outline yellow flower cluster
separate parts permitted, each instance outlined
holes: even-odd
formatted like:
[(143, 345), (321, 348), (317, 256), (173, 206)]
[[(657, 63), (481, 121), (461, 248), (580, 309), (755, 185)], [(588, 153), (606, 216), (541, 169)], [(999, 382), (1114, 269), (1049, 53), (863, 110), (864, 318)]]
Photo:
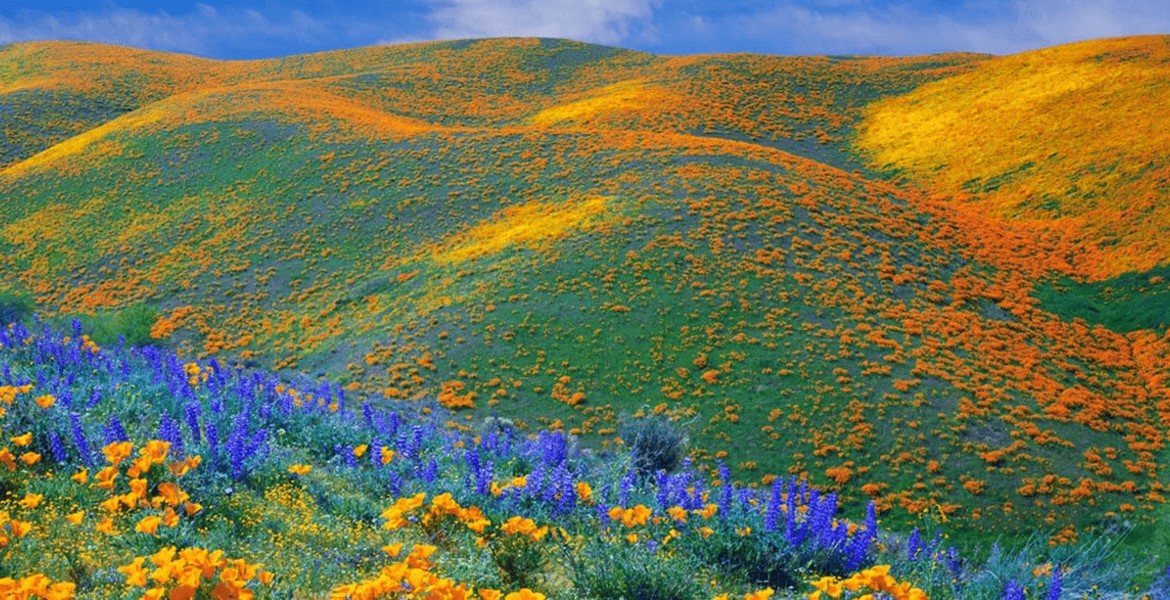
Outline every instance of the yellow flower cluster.
[[(143, 600), (159, 600), (163, 598), (187, 600), (195, 597), (205, 581), (214, 584), (210, 591), (210, 596), (216, 600), (251, 600), (255, 593), (248, 586), (254, 578), (261, 584), (268, 584), (272, 579), (272, 573), (259, 570), (259, 564), (250, 564), (241, 559), (230, 560), (223, 558), (223, 552), (219, 550), (210, 551), (195, 547), (178, 550), (173, 545), (162, 549), (149, 557), (138, 557), (130, 564), (117, 568), (127, 576), (127, 583), (132, 587), (144, 587), (152, 585), (142, 596)], [(154, 565), (153, 569), (144, 566), (147, 560)]]
[[(430, 509), (422, 518), (421, 524), (425, 527), (435, 523), (444, 516), (449, 515), (453, 516), (461, 522), (469, 529), (477, 533), (482, 533), (487, 526), (491, 524), (478, 507), (470, 506), (465, 508), (459, 505), (448, 492), (434, 497)], [(410, 522), (408, 517), (425, 503), (426, 493), (420, 492), (414, 496), (400, 498), (390, 507), (385, 510), (381, 515), (386, 521), (382, 528), (390, 530), (401, 528)]]
[[(17, 459), (30, 466), (39, 461), (40, 455), (34, 452), (26, 452), (17, 457), (9, 448), (0, 447), (0, 464), (4, 464), (10, 472), (17, 468)], [(0, 404), (9, 405), (13, 404), (18, 394), (28, 393), (34, 388), (30, 383), (22, 386), (0, 386)], [(22, 435), (9, 438), (11, 442), (16, 447), (28, 446), (32, 441), (32, 435), (30, 431)], [(0, 417), (4, 416), (7, 409), (0, 405)], [(54, 397), (48, 396), (50, 405)], [(37, 398), (37, 403), (41, 404), (42, 400)]]
[[(138, 457), (130, 462), (125, 474), (129, 479), (126, 492), (115, 493), (121, 473), (120, 466), (133, 454), (133, 444), (129, 442), (114, 442), (103, 447), (102, 452), (109, 465), (95, 473), (93, 487), (111, 492), (111, 496), (99, 504), (109, 515), (94, 526), (97, 531), (110, 535), (116, 534), (113, 517), (124, 510), (139, 508), (162, 510), (162, 514), (151, 514), (143, 517), (133, 526), (136, 532), (155, 535), (160, 526), (175, 527), (180, 523), (178, 509), (182, 509), (189, 517), (202, 510), (202, 505), (190, 501), (190, 497), (175, 481), (159, 481), (153, 486), (147, 477), (154, 465), (165, 465), (170, 473), (177, 479), (201, 464), (201, 456), (192, 456), (180, 461), (165, 462), (170, 446), (169, 442), (150, 440), (139, 450)], [(86, 484), (89, 480), (88, 469), (82, 469), (70, 477), (78, 484)], [(66, 516), (73, 525), (80, 525), (84, 519), (85, 511), (79, 511)]]
[(390, 507), (385, 510), (380, 516), (388, 521), (383, 525), (383, 529), (393, 530), (404, 526), (409, 523), (407, 516), (416, 509), (422, 506), (425, 500), (426, 492), (420, 492), (412, 497), (404, 497), (400, 498)]
[(549, 529), (547, 526), (537, 527), (534, 521), (531, 519), (518, 516), (513, 516), (500, 526), (501, 531), (508, 535), (518, 535), (525, 536), (534, 541), (540, 541), (548, 533)]
[(0, 403), (11, 405), (15, 400), (17, 394), (28, 393), (33, 389), (33, 384), (27, 384), (22, 386), (10, 386), (8, 385), (0, 386)]
[(54, 582), (42, 574), (34, 574), (19, 579), (7, 578), (0, 578), (0, 598), (16, 598), (20, 599), (35, 598), (46, 600), (72, 600), (75, 589), (75, 584), (70, 582)]
[(619, 506), (611, 507), (607, 513), (610, 519), (621, 522), (625, 527), (630, 528), (636, 526), (645, 526), (653, 510), (643, 505), (639, 504), (631, 508), (624, 509)]
[(431, 508), (423, 518), (422, 523), (424, 528), (436, 522), (444, 516), (453, 516), (468, 528), (476, 533), (482, 533), (487, 526), (491, 523), (477, 506), (461, 507), (448, 492), (433, 497)]
[[(32, 524), (26, 521), (12, 520), (7, 511), (0, 511), (0, 549), (8, 546), (12, 537), (19, 538), (24, 537), (32, 528)], [(26, 497), (26, 503), (29, 498)]]
[(183, 365), (184, 371), (188, 378), (189, 385), (196, 388), (201, 382), (205, 383), (209, 375), (214, 370), (209, 366), (201, 366), (194, 362), (190, 362)]
[[(856, 573), (843, 580), (828, 575), (812, 583), (816, 591), (808, 595), (809, 600), (820, 600), (823, 595), (833, 598), (841, 598), (846, 591), (852, 593), (846, 597), (856, 600), (874, 600), (874, 592), (880, 592), (893, 600), (928, 600), (926, 593), (921, 589), (914, 587), (909, 582), (899, 582), (889, 574), (890, 565), (878, 565)], [(861, 595), (852, 595), (859, 592), (865, 592)]]
[[(775, 593), (771, 587), (765, 589), (749, 593), (744, 595), (743, 600), (769, 600)], [(730, 594), (721, 594), (714, 597), (713, 600), (730, 600)]]
[[(525, 588), (505, 595), (497, 589), (482, 589), (477, 592), (471, 587), (440, 576), (431, 571), (434, 565), (430, 558), (437, 548), (431, 545), (415, 545), (410, 553), (402, 559), (383, 568), (375, 578), (335, 588), (330, 596), (334, 600), (373, 600), (381, 598), (412, 598), (434, 600), (546, 600), (546, 595)], [(395, 557), (401, 552), (402, 543), (382, 548)]]

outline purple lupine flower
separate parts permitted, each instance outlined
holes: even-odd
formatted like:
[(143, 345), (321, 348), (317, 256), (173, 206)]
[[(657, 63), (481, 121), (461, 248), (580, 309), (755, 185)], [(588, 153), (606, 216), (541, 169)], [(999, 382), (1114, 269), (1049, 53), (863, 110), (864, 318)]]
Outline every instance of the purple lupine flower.
[(861, 529), (857, 530), (846, 545), (846, 568), (851, 570), (859, 568), (867, 561), (868, 552), (877, 535), (876, 509), (874, 504), (871, 500), (867, 507), (867, 516), (865, 524)]
[(464, 452), (464, 458), (470, 472), (474, 474), (479, 470), (481, 462), (481, 458), (477, 447), (472, 446)]
[(952, 546), (947, 549), (944, 558), (944, 563), (947, 569), (951, 572), (952, 576), (957, 578), (962, 572), (962, 564), (956, 547)]
[(846, 561), (846, 569), (851, 571), (859, 568), (866, 562), (869, 549), (872, 542), (875, 536), (873, 531), (866, 529), (858, 529), (849, 540), (845, 547)]
[(568, 453), (566, 439), (562, 433), (558, 432), (551, 433), (542, 431), (538, 440), (542, 461), (550, 468), (554, 468), (565, 461)]
[(184, 416), (191, 438), (197, 443), (202, 439), (199, 421), (201, 410), (200, 404), (194, 402), (185, 404), (184, 411)]
[(112, 443), (119, 442), (128, 441), (129, 439), (120, 421), (116, 415), (112, 415), (107, 425), (103, 427), (103, 432), (104, 444), (108, 445)]
[(785, 509), (786, 513), (785, 534), (785, 539), (790, 546), (794, 546), (799, 545), (798, 536), (798, 529), (796, 521), (796, 502), (795, 479), (791, 477), (788, 482), (787, 491), (785, 495)]
[(420, 478), (427, 482), (429, 484), (434, 482), (438, 475), (438, 466), (435, 459), (431, 458), (420, 474)]
[(822, 546), (831, 546), (833, 537), (833, 517), (836, 512), (836, 495), (831, 493), (820, 498), (819, 503), (811, 509), (811, 514), (809, 519), (810, 527), (817, 542)]
[(387, 485), (392, 496), (399, 496), (404, 482), (400, 475), (392, 469), (386, 469), (387, 477)]
[(618, 494), (618, 505), (624, 507), (628, 505), (630, 492), (635, 481), (636, 475), (635, 471), (632, 469), (621, 479)]
[(374, 438), (370, 443), (370, 448), (369, 455), (371, 463), (374, 468), (380, 468), (384, 465), (381, 464), (381, 450), (383, 445), (380, 439)]
[(720, 519), (729, 518), (731, 511), (731, 500), (735, 495), (735, 485), (731, 483), (731, 471), (726, 464), (720, 461), (720, 481), (724, 485), (720, 492)]
[(358, 467), (357, 463), (357, 459), (353, 451), (353, 447), (347, 446), (338, 446), (343, 457), (346, 467), (351, 469), (355, 469)]
[(531, 496), (535, 496), (544, 490), (545, 478), (544, 465), (539, 463), (534, 466), (532, 470), (527, 476), (527, 485), (523, 488)]
[(232, 431), (229, 434), (225, 448), (230, 460), (230, 473), (233, 480), (239, 480), (243, 478), (244, 474), (244, 462), (247, 457), (246, 447), (247, 435), (247, 423), (242, 414), (234, 419)]
[(487, 461), (476, 475), (476, 493), (483, 495), (491, 494), (491, 485), (494, 479), (494, 466), (491, 461)]
[(704, 503), (704, 497), (706, 494), (706, 484), (701, 478), (694, 483), (691, 493), (684, 496), (687, 504), (683, 507), (689, 510), (697, 510), (702, 508)]
[(562, 513), (568, 513), (573, 511), (577, 506), (577, 498), (576, 487), (571, 473), (566, 471), (560, 483), (560, 499), (558, 505), (558, 510)]
[(219, 439), (219, 434), (218, 429), (214, 422), (209, 422), (206, 424), (205, 431), (208, 449), (209, 459), (212, 464), (216, 463), (218, 459)]
[(164, 413), (160, 418), (157, 435), (159, 439), (170, 443), (170, 450), (174, 455), (180, 459), (186, 458), (183, 442), (178, 422), (173, 419), (170, 415)]
[(422, 442), (424, 434), (423, 428), (419, 425), (415, 425), (412, 430), (411, 449), (411, 457), (417, 456), (417, 455), (422, 446)]
[(559, 489), (559, 479), (556, 474), (555, 471), (548, 479), (548, 483), (544, 487), (540, 498), (545, 502), (549, 504), (556, 502)]
[(1051, 582), (1047, 596), (1047, 600), (1059, 600), (1062, 592), (1063, 583), (1061, 570), (1059, 565), (1056, 565), (1053, 570)]
[(1013, 579), (1008, 582), (1003, 592), (1002, 600), (1025, 600), (1024, 588)]
[(922, 549), (922, 544), (919, 531), (916, 527), (912, 532), (907, 541), (907, 558), (912, 561), (916, 560)]
[(941, 530), (936, 530), (936, 533), (927, 549), (926, 555), (931, 557), (933, 561), (935, 556), (935, 555), (941, 543)]
[(371, 408), (368, 402), (363, 402), (361, 407), (363, 418), (369, 428), (374, 429), (375, 427), (372, 409)]
[(82, 427), (77, 413), (70, 413), (70, 422), (73, 441), (81, 457), (83, 463), (90, 464), (92, 460), (91, 449)]
[(67, 454), (61, 439), (56, 432), (50, 432), (50, 448), (56, 462), (59, 464), (63, 463), (67, 461)]
[(672, 506), (672, 477), (665, 472), (661, 470), (654, 474), (655, 483), (658, 488), (656, 499), (660, 508), (665, 509)]
[(294, 406), (292, 395), (286, 392), (281, 394), (279, 398), (278, 407), (282, 415), (287, 417), (292, 414)]
[(782, 481), (778, 478), (772, 482), (771, 496), (766, 509), (763, 527), (764, 531), (773, 531), (777, 529), (777, 522), (781, 512), (782, 494)]
[(397, 435), (400, 423), (400, 419), (397, 412), (392, 412), (386, 416), (385, 423), (385, 429), (383, 433), (390, 438), (395, 438)]

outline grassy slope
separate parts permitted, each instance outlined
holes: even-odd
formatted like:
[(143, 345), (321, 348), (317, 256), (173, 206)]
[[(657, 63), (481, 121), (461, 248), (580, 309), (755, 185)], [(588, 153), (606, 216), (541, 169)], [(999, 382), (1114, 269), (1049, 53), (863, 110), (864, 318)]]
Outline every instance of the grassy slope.
[(1170, 224), (1165, 184), (1170, 174), (1170, 126), (1160, 113), (1170, 86), (1170, 36), (1147, 36), (1082, 42), (993, 59), (965, 74), (924, 85), (910, 94), (881, 101), (869, 109), (858, 139), (859, 147), (871, 153), (875, 163), (895, 168), (939, 192), (967, 199), (972, 209), (1042, 228), (1078, 249), (1073, 273), (1099, 280), (1135, 270), (1147, 270), (1170, 260), (1170, 243), (1164, 234)]
[[(571, 42), (523, 39), (371, 48), (252, 62), (178, 64), (175, 57), (98, 46), (159, 95), (143, 99), (125, 87), (103, 91), (102, 101), (142, 107), (33, 156), (24, 148), (0, 175), (0, 268), (48, 309), (81, 313), (145, 300), (171, 316), (178, 329), (170, 341), (197, 353), (228, 352), (242, 360), (339, 376), (366, 394), (405, 397), (430, 395), (528, 421), (607, 436), (619, 411), (647, 408), (691, 420), (699, 458), (727, 455), (741, 477), (798, 473), (856, 503), (872, 495), (895, 521), (939, 515), (992, 532), (1102, 525), (1133, 511), (1151, 515), (1156, 501), (1161, 405), (1166, 343), (1152, 334), (1121, 335), (1055, 319), (1028, 298), (1037, 261), (1012, 258), (1038, 237), (868, 177), (843, 143), (869, 102), (987, 63), (978, 55), (885, 59), (778, 58), (745, 55), (668, 58)], [(73, 44), (10, 45), (0, 64), (24, 57), (26, 75), (4, 66), (4, 84), (38, 90), (37, 73), (77, 50)], [(97, 58), (60, 83), (67, 89), (102, 61)]]

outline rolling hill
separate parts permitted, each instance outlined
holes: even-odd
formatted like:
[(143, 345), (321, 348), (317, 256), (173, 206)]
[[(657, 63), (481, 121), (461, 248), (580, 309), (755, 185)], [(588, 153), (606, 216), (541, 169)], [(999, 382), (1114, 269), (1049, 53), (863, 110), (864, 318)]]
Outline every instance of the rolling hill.
[[(467, 40), (357, 49), (258, 61), (217, 61), (96, 44), (45, 42), (0, 47), (0, 274), (0, 290), (31, 294), (45, 315), (115, 315), (136, 306), (155, 311), (154, 339), (190, 355), (331, 377), (362, 398), (435, 400), (456, 412), (448, 426), (459, 429), (495, 412), (529, 428), (563, 428), (594, 444), (610, 444), (622, 414), (664, 413), (688, 425), (697, 463), (728, 462), (743, 482), (799, 475), (856, 507), (873, 498), (887, 522), (909, 524), (928, 517), (987, 536), (1025, 534), (1039, 527), (1057, 543), (1090, 532), (1161, 521), (1170, 352), (1165, 326), (1092, 319), (1117, 302), (1157, 301), (1170, 283), (1153, 272), (1165, 264), (1165, 129), (1155, 110), (1165, 97), (1166, 36), (1095, 41), (1004, 57), (963, 54), (901, 58), (722, 55), (669, 57), (553, 39)], [(1130, 282), (1119, 301), (1111, 277)]]

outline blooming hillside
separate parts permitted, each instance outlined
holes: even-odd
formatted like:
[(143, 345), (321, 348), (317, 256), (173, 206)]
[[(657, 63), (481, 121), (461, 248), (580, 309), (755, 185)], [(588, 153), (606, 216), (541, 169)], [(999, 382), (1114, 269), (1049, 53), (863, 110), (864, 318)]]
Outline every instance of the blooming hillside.
[(499, 418), (466, 433), (435, 403), (382, 407), (355, 402), (329, 381), (285, 381), (269, 373), (181, 359), (157, 348), (99, 348), (75, 321), (69, 334), (16, 323), (0, 331), (0, 597), (17, 599), (124, 598), (276, 598), (505, 600), (655, 598), (735, 600), (842, 597), (842, 593), (882, 592), (899, 600), (933, 597), (993, 598), (1047, 588), (1048, 594), (1117, 585), (1117, 569), (1078, 558), (1075, 565), (1017, 560), (981, 565), (915, 533), (903, 540), (880, 533), (873, 505), (857, 522), (837, 517), (838, 498), (792, 478), (759, 490), (734, 485), (725, 466), (712, 479), (685, 465), (671, 471), (641, 469), (626, 451), (594, 456), (561, 432), (521, 435)]
[[(258, 61), (224, 62), (98, 45), (51, 42), (0, 47), (0, 120), (7, 136), (0, 186), (0, 316), (27, 301), (53, 322), (81, 317), (105, 346), (126, 335), (132, 345), (161, 345), (190, 361), (329, 377), (355, 402), (377, 407), (433, 402), (454, 412), (452, 429), (471, 428), (496, 412), (521, 432), (560, 431), (598, 452), (613, 449), (623, 416), (660, 417), (687, 428), (695, 473), (711, 474), (723, 460), (733, 480), (765, 490), (790, 479), (830, 494), (853, 515), (868, 509), (902, 531), (935, 519), (960, 536), (1019, 544), (1032, 533), (1055, 545), (1141, 527), (1153, 540), (1164, 534), (1164, 424), (1170, 417), (1170, 344), (1164, 328), (1095, 326), (1050, 308), (1037, 289), (1085, 272), (1104, 251), (1060, 233), (1070, 220), (1012, 220), (953, 200), (945, 172), (912, 185), (868, 169), (856, 148), (880, 141), (910, 177), (933, 169), (941, 155), (922, 156), (877, 125), (881, 115), (932, 90), (985, 77), (1000, 65), (1074, 53), (1069, 47), (1005, 58), (965, 55), (900, 58), (723, 56), (666, 57), (560, 40), (501, 38), (366, 48)], [(913, 117), (942, 127), (937, 152), (956, 145), (954, 103), (931, 100)], [(1049, 169), (1037, 181), (1059, 194), (1071, 166)], [(1121, 61), (1144, 73), (1160, 64), (1152, 49)], [(1142, 299), (1170, 291), (1164, 278), (1140, 276)], [(1010, 169), (1014, 149), (970, 168)], [(1136, 173), (1129, 184), (1157, 186)], [(988, 206), (1003, 207), (989, 186)]]
[(1025, 223), (1077, 248), (1067, 269), (1097, 280), (1160, 266), (1170, 260), (1170, 211), (1165, 184), (1170, 175), (1170, 125), (1162, 111), (1170, 88), (1170, 42), (1165, 35), (1082, 42), (988, 60), (970, 72), (922, 86), (910, 94), (882, 100), (868, 109), (857, 142), (878, 164), (897, 169), (938, 192), (957, 197), (967, 211), (990, 212), (999, 218)]

